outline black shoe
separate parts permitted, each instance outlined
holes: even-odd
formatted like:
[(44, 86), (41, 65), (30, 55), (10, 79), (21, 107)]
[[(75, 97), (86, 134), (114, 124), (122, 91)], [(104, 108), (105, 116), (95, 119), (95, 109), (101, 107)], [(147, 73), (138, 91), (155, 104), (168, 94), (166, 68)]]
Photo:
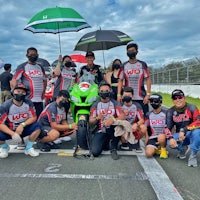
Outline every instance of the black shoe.
[(122, 143), (120, 146), (120, 150), (125, 151), (132, 151), (131, 145), (128, 143)]
[(59, 149), (61, 147), (59, 145), (53, 142), (49, 142), (48, 145), (49, 145), (51, 149)]
[(136, 153), (142, 153), (143, 151), (141, 147), (140, 146), (140, 141), (139, 141), (135, 144), (133, 144), (133, 148), (135, 149)]
[(48, 152), (51, 151), (51, 148), (49, 144), (47, 143), (40, 143), (40, 151), (44, 152)]
[(117, 151), (118, 150), (115, 149), (111, 150), (111, 156), (113, 160), (118, 160), (119, 158), (118, 153), (117, 155)]

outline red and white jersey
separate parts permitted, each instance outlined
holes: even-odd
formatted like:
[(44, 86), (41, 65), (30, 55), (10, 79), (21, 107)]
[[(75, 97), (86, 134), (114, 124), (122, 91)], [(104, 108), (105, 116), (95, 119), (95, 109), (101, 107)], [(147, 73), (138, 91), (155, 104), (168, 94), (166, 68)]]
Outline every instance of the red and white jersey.
[(36, 117), (35, 110), (35, 108), (32, 102), (31, 101), (26, 99), (21, 106), (18, 106), (13, 103), (13, 99), (10, 99), (5, 102), (4, 102), (0, 108), (0, 124), (6, 124), (10, 129), (15, 130), (17, 130), (16, 129), (20, 123), (24, 122), (28, 119), (34, 117)]
[(26, 85), (29, 90), (29, 97), (32, 101), (33, 102), (42, 102), (42, 96), (44, 88), (44, 80), (46, 80), (44, 68), (37, 64), (33, 65), (27, 62), (18, 66), (16, 70), (15, 74), (13, 78), (18, 81), (24, 83), (22, 84)]
[(119, 75), (119, 79), (125, 80), (125, 86), (127, 86), (132, 87), (134, 91), (134, 95), (133, 100), (143, 100), (146, 94), (144, 83), (145, 78), (149, 77), (149, 72), (147, 66), (147, 65), (145, 62), (138, 60), (134, 63), (126, 62), (124, 63)]

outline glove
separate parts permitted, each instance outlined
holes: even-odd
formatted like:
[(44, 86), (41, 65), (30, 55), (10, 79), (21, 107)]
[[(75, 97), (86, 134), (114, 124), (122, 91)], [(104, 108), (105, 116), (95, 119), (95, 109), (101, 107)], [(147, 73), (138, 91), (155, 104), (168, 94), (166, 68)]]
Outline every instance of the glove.
[(12, 137), (12, 138), (16, 143), (20, 143), (22, 140), (22, 139), (19, 134), (15, 133), (14, 134)]

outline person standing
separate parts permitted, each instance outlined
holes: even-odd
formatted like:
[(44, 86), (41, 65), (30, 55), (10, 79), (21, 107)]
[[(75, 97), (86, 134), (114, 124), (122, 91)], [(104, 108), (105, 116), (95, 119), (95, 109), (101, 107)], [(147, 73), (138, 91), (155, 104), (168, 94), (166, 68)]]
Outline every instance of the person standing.
[(5, 64), (4, 66), (4, 70), (6, 70), (1, 74), (0, 75), (1, 92), (1, 103), (5, 102), (8, 99), (12, 98), (11, 91), (10, 82), (12, 79), (13, 75), (11, 73), (11, 64)]
[(5, 141), (11, 139), (17, 143), (20, 143), (24, 137), (29, 136), (25, 149), (25, 154), (30, 156), (33, 157), (39, 156), (38, 152), (34, 150), (33, 145), (34, 142), (39, 135), (40, 133), (40, 126), (38, 122), (37, 124), (37, 119), (34, 106), (32, 102), (29, 100), (25, 98), (27, 94), (27, 88), (24, 84), (20, 83), (19, 83), (14, 87), (13, 92), (13, 98), (5, 101), (0, 108), (0, 148), (1, 146), (0, 153), (0, 158), (8, 158), (9, 146)]
[(89, 72), (92, 76), (94, 80), (93, 81), (97, 84), (99, 85), (103, 79), (103, 76), (101, 70), (100, 72), (100, 67), (102, 66), (94, 64), (95, 56), (93, 52), (92, 51), (88, 51), (90, 52), (87, 52), (85, 58), (86, 56), (87, 64), (87, 65), (82, 66), (80, 71), (79, 78), (81, 78), (85, 73)]
[(47, 83), (47, 81), (44, 68), (38, 64), (36, 62), (38, 58), (38, 52), (36, 48), (32, 47), (31, 47), (27, 49), (27, 53), (26, 56), (28, 59), (28, 61), (23, 63), (18, 66), (12, 80), (11, 84), (12, 88), (17, 82), (21, 82), (25, 85), (26, 85), (29, 91), (28, 98), (30, 98), (34, 105), (36, 110), (36, 114), (38, 118), (43, 109), (43, 101)]
[[(144, 112), (144, 116), (146, 116), (146, 113), (149, 111), (148, 106), (148, 101), (150, 96), (151, 88), (151, 81), (149, 71), (146, 63), (143, 61), (137, 59), (136, 56), (138, 52), (138, 45), (134, 43), (131, 43), (127, 45), (127, 55), (130, 59), (122, 65), (122, 69), (121, 69), (119, 77), (118, 90), (117, 98), (120, 103), (121, 99), (121, 95), (123, 84), (123, 80), (125, 80), (125, 86), (128, 86), (133, 88), (134, 92), (134, 98), (133, 100), (139, 103), (142, 107)], [(146, 90), (145, 87), (145, 81), (146, 83)]]

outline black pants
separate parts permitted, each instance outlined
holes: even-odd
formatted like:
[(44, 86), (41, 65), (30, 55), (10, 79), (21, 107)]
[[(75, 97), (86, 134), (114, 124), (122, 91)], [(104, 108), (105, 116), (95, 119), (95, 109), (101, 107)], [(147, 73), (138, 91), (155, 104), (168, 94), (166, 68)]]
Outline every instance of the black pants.
[(114, 126), (109, 127), (111, 128), (106, 129), (106, 133), (100, 132), (96, 132), (93, 137), (92, 140), (91, 146), (91, 150), (92, 154), (96, 157), (100, 155), (104, 149), (105, 150), (111, 149), (109, 150), (117, 149), (119, 141), (121, 137), (115, 137), (114, 134)]
[(40, 114), (43, 110), (43, 102), (33, 102), (34, 106), (35, 106), (37, 118), (38, 118)]
[(148, 104), (144, 104), (143, 101), (144, 100), (134, 100), (134, 101), (139, 103), (140, 104), (142, 108), (144, 113), (144, 117), (146, 117), (147, 112), (149, 112), (149, 105)]

